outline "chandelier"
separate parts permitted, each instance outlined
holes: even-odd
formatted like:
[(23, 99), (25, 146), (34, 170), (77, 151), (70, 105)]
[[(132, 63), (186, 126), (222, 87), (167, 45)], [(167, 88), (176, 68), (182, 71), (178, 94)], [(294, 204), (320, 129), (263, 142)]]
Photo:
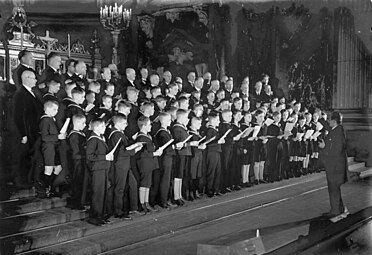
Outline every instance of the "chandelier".
[(114, 6), (110, 5), (110, 6), (105, 5), (105, 7), (101, 6), (100, 11), (100, 21), (104, 28), (110, 30), (119, 31), (125, 29), (129, 27), (132, 16), (132, 9), (130, 8), (123, 8), (123, 5), (118, 6), (118, 5), (116, 2)]

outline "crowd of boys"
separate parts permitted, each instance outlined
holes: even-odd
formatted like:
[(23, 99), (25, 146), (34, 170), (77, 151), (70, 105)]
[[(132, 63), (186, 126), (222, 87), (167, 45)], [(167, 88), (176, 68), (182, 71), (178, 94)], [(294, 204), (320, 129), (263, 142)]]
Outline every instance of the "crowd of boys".
[[(44, 114), (38, 120), (40, 135), (35, 147), (39, 152), (33, 154), (42, 169), (33, 166), (33, 175), (40, 197), (60, 196), (59, 184), (54, 180), (63, 171), (70, 186), (68, 207), (81, 210), (90, 205), (89, 222), (96, 225), (108, 224), (112, 216), (124, 219), (131, 219), (131, 214), (150, 213), (161, 208), (168, 209), (205, 196), (211, 197), (258, 184), (277, 181), (320, 171), (321, 167), (318, 161), (319, 154), (317, 140), (323, 135), (322, 128), (318, 121), (323, 115), (318, 109), (311, 113), (298, 102), (287, 103), (284, 97), (275, 97), (272, 93), (267, 75), (260, 81), (256, 82), (251, 93), (248, 77), (238, 86), (234, 86), (233, 78), (225, 76), (220, 81), (211, 79), (210, 72), (198, 78), (193, 71), (189, 73), (185, 82), (179, 77), (172, 79), (170, 71), (164, 72), (162, 81), (156, 72), (149, 76), (147, 68), (141, 68), (137, 77), (134, 69), (127, 67), (125, 77), (121, 79), (116, 72), (108, 67), (102, 68), (100, 80), (89, 80), (83, 76), (84, 62), (69, 59), (66, 64), (69, 71), (61, 76), (57, 69), (41, 76), (32, 91), (43, 106)], [(60, 55), (52, 53), (48, 56), (48, 64), (60, 63)]]

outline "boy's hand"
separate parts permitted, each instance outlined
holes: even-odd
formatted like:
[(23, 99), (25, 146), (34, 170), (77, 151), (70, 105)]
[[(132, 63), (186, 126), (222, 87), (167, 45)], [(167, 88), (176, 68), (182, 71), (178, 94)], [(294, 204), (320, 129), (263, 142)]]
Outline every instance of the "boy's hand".
[(225, 143), (225, 139), (219, 139), (218, 142), (218, 144), (224, 144)]
[(262, 143), (265, 144), (268, 142), (268, 138), (266, 138), (262, 140)]
[(248, 141), (252, 141), (255, 140), (255, 137), (250, 137), (249, 136)]
[(158, 150), (160, 149), (156, 150), (153, 154), (155, 156), (161, 156), (163, 152), (163, 150)]
[(190, 146), (198, 146), (198, 141), (191, 141), (190, 144)]
[(319, 141), (318, 147), (322, 149), (325, 148), (325, 144), (324, 140), (320, 140), (320, 143)]
[(62, 140), (66, 139), (66, 133), (61, 133), (58, 135), (58, 139), (60, 140)]
[(240, 140), (240, 137), (235, 136), (234, 138), (233, 136), (233, 141), (237, 141)]
[(206, 144), (201, 144), (203, 145), (199, 145), (198, 148), (199, 149), (203, 150), (206, 149)]
[(24, 144), (25, 144), (29, 141), (28, 140), (27, 136), (23, 136), (25, 137), (22, 137), (21, 143)]
[(111, 153), (108, 154), (107, 153), (105, 157), (107, 161), (113, 161), (114, 159), (114, 155)]
[(184, 143), (180, 142), (179, 142), (175, 144), (177, 150), (179, 150), (183, 147)]
[(243, 149), (243, 153), (246, 154), (247, 154), (248, 150), (247, 152), (247, 149)]

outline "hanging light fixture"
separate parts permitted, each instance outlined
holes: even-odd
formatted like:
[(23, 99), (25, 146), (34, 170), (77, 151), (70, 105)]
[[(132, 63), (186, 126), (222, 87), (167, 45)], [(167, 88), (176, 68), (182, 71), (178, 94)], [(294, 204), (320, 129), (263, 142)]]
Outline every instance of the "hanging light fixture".
[(100, 21), (103, 26), (105, 29), (114, 30), (121, 30), (126, 29), (129, 27), (131, 19), (132, 19), (132, 9), (130, 8), (123, 8), (123, 5), (118, 6), (118, 3), (117, 5), (116, 1), (114, 5), (109, 5), (101, 6), (100, 9)]

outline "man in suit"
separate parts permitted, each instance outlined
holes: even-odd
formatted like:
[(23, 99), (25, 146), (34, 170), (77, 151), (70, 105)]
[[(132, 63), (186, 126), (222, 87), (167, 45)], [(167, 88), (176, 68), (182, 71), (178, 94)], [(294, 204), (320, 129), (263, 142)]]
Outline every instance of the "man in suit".
[(139, 77), (135, 80), (136, 88), (140, 90), (141, 90), (146, 87), (149, 86), (148, 75), (148, 69), (146, 67), (142, 67), (140, 70), (140, 77)]
[(132, 87), (136, 88), (135, 82), (136, 74), (135, 70), (132, 68), (126, 68), (126, 76), (123, 81), (124, 85), (122, 90), (121, 93), (123, 99), (126, 99), (127, 97), (126, 92), (128, 87)]
[(343, 203), (341, 195), (341, 185), (347, 181), (347, 172), (348, 170), (346, 146), (346, 140), (344, 130), (341, 124), (342, 118), (341, 114), (338, 112), (332, 112), (328, 123), (324, 118), (318, 120), (328, 132), (324, 140), (321, 140), (319, 144), (320, 149), (320, 158), (325, 167), (327, 180), (330, 203), (331, 208), (330, 212), (322, 214), (326, 217), (331, 218), (347, 212), (347, 210)]
[(187, 80), (182, 89), (182, 92), (189, 93), (191, 93), (193, 90), (196, 77), (196, 76), (195, 72), (189, 72), (187, 76)]
[(75, 64), (76, 60), (72, 59), (68, 59), (65, 64), (67, 71), (61, 75), (60, 76), (60, 82), (61, 86), (59, 91), (56, 93), (57, 97), (61, 100), (67, 97), (67, 95), (65, 89), (65, 85), (68, 80), (72, 81), (73, 78), (72, 78), (75, 72)]
[(32, 52), (31, 52), (26, 49), (21, 51), (20, 51), (18, 55), (18, 58), (20, 62), (16, 69), (14, 69), (12, 77), (17, 90), (19, 88), (22, 86), (21, 74), (26, 70), (29, 70), (35, 72), (33, 68), (33, 56)]
[(255, 90), (250, 94), (250, 98), (252, 109), (257, 109), (258, 105), (259, 104), (263, 102), (262, 84), (261, 80), (255, 83)]
[(15, 142), (19, 148), (17, 155), (19, 159), (18, 163), (21, 164), (15, 173), (15, 184), (21, 186), (24, 181), (27, 174), (26, 172), (29, 167), (30, 161), (28, 161), (35, 152), (39, 135), (39, 121), (43, 111), (42, 108), (41, 102), (35, 95), (32, 89), (36, 84), (36, 77), (34, 71), (26, 70), (21, 74), (22, 85), (16, 92), (13, 99), (13, 104), (14, 110), (13, 115), (16, 128), (17, 138)]
[(36, 88), (37, 94), (41, 95), (41, 97), (46, 93), (48, 89), (46, 86), (46, 82), (52, 79), (59, 79), (60, 81), (60, 71), (59, 71), (61, 63), (61, 57), (58, 53), (54, 52), (51, 52), (47, 57), (47, 66), (42, 73), (42, 74), (39, 78), (36, 84)]
[(77, 85), (86, 90), (88, 88), (89, 82), (85, 76), (86, 76), (87, 69), (86, 65), (84, 61), (76, 61), (74, 65), (75, 69), (75, 73), (72, 78), (72, 81), (76, 83)]
[(165, 71), (163, 74), (163, 80), (159, 85), (159, 86), (161, 89), (161, 91), (162, 95), (166, 95), (166, 93), (170, 84), (172, 79), (172, 75), (170, 71)]

